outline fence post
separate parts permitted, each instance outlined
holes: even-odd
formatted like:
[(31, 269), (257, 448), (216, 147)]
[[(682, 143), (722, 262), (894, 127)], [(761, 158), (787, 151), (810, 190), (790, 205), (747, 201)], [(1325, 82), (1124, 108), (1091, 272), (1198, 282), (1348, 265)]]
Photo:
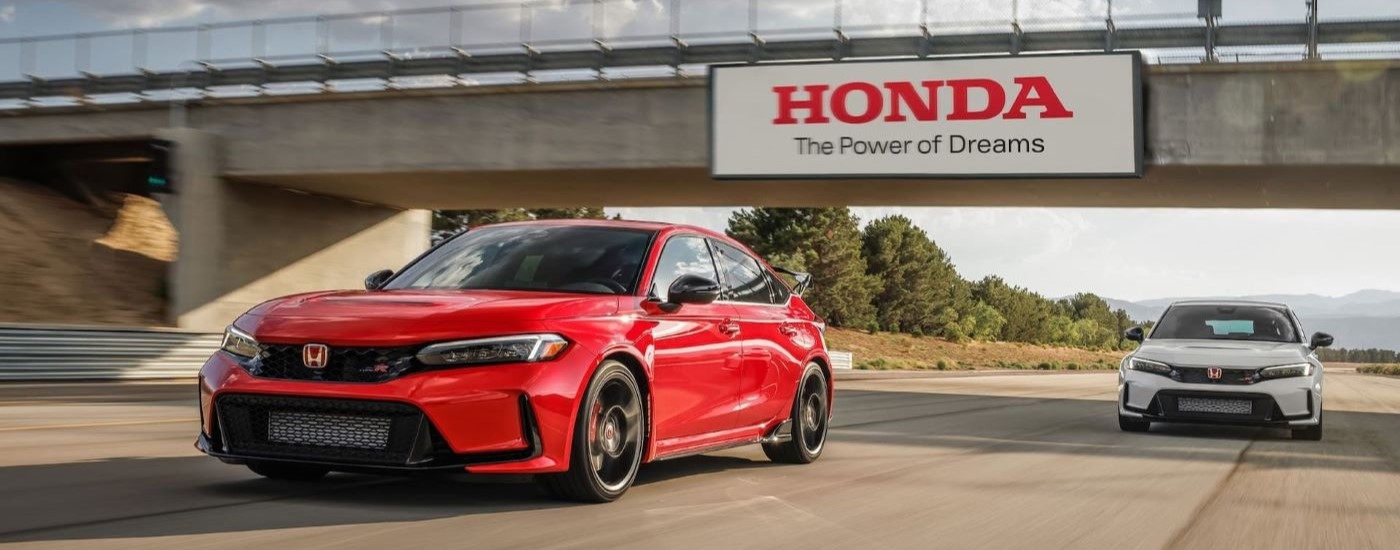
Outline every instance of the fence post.
[(75, 46), (75, 67), (80, 74), (88, 72), (91, 52), (91, 41), (88, 35), (84, 34), (78, 36)]
[(1020, 55), (1022, 47), (1022, 30), (1019, 24), (1019, 0), (1012, 0), (1012, 31), (1010, 55)]
[(670, 33), (673, 38), (678, 38), (680, 34), (680, 0), (671, 0), (670, 5)]
[(316, 36), (318, 55), (329, 55), (329, 43), (330, 37), (329, 20), (323, 16), (318, 16), (316, 20)]
[(391, 52), (394, 48), (393, 38), (394, 24), (394, 14), (390, 12), (383, 12), (381, 15), (381, 40), (382, 50)]
[(196, 58), (200, 61), (207, 61), (210, 56), (210, 42), (209, 29), (208, 25), (202, 24), (196, 28)]
[(133, 30), (132, 47), (132, 60), (133, 68), (139, 71), (145, 68), (146, 60), (146, 36), (145, 31), (141, 29)]
[(462, 16), (460, 7), (453, 7), (449, 9), (449, 47), (457, 47), (463, 44)]
[(1318, 0), (1307, 0), (1308, 12), (1308, 38), (1307, 51), (1306, 55), (1308, 60), (1316, 60), (1319, 58), (1318, 45)]
[(252, 35), (251, 42), (251, 46), (255, 58), (263, 58), (266, 54), (266, 30), (264, 22), (260, 21), (254, 21), (251, 31)]
[(1113, 19), (1113, 0), (1107, 0), (1107, 7), (1105, 23), (1105, 52), (1113, 52), (1116, 46), (1115, 42), (1116, 36), (1116, 26)]
[(35, 75), (35, 48), (33, 39), (21, 39), (20, 46), (20, 70), (21, 76), (26, 77)]
[(603, 5), (600, 0), (592, 0), (592, 37), (596, 44), (603, 39), (602, 32), (601, 33), (603, 14)]

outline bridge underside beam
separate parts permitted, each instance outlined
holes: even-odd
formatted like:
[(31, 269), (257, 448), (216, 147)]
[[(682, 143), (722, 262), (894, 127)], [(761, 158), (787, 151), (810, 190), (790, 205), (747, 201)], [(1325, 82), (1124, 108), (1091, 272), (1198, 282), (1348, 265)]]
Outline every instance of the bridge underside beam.
[(242, 181), (404, 208), (453, 209), (525, 207), (628, 206), (763, 206), (786, 207), (861, 206), (1109, 207), (1216, 208), (1400, 209), (1400, 166), (1152, 166), (1143, 179), (1021, 180), (832, 180), (714, 181), (703, 168), (666, 168), (599, 170), (540, 170), (480, 172), (410, 172), (339, 174), (241, 175)]

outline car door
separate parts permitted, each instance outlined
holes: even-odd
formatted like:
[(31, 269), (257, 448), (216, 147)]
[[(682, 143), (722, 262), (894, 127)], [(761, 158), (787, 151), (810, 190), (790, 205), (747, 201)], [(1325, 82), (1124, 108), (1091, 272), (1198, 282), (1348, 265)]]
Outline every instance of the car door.
[[(654, 347), (653, 416), (659, 453), (678, 447), (682, 447), (706, 434), (726, 430), (733, 426), (733, 413), (737, 400), (742, 344), (733, 306), (719, 301), (711, 304), (687, 304), (669, 313), (654, 307), (643, 308), (651, 322)], [(706, 239), (698, 235), (679, 234), (667, 239), (658, 258), (651, 284), (649, 303), (667, 302), (667, 289), (675, 279), (686, 274), (696, 274), (718, 282), (713, 255)]]
[(752, 427), (766, 424), (777, 418), (785, 418), (789, 409), (802, 359), (794, 353), (799, 347), (793, 341), (801, 335), (789, 317), (786, 304), (789, 293), (758, 260), (738, 248), (720, 241), (713, 242), (725, 289), (725, 300), (734, 306), (743, 340), (742, 367), (737, 380), (738, 398), (735, 413), (736, 427)]

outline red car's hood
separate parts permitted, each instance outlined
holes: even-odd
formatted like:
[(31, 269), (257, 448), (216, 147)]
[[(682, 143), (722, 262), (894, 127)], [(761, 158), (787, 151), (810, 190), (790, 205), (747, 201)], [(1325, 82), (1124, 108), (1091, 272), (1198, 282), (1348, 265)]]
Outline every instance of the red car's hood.
[(236, 323), (263, 343), (301, 343), (311, 341), (336, 345), (366, 345), (385, 346), (418, 343), (476, 336), (498, 335), (537, 330), (541, 320), (612, 315), (618, 310), (618, 296), (520, 291), (473, 290), (391, 290), (387, 291), (342, 291), (294, 295), (270, 301), (256, 307)]

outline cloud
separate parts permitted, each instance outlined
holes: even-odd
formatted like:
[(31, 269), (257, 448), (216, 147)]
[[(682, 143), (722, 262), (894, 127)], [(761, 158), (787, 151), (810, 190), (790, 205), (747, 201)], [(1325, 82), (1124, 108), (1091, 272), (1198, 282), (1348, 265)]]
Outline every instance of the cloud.
[(11, 23), (15, 21), (16, 15), (16, 6), (13, 4), (7, 4), (0, 6), (0, 23)]

